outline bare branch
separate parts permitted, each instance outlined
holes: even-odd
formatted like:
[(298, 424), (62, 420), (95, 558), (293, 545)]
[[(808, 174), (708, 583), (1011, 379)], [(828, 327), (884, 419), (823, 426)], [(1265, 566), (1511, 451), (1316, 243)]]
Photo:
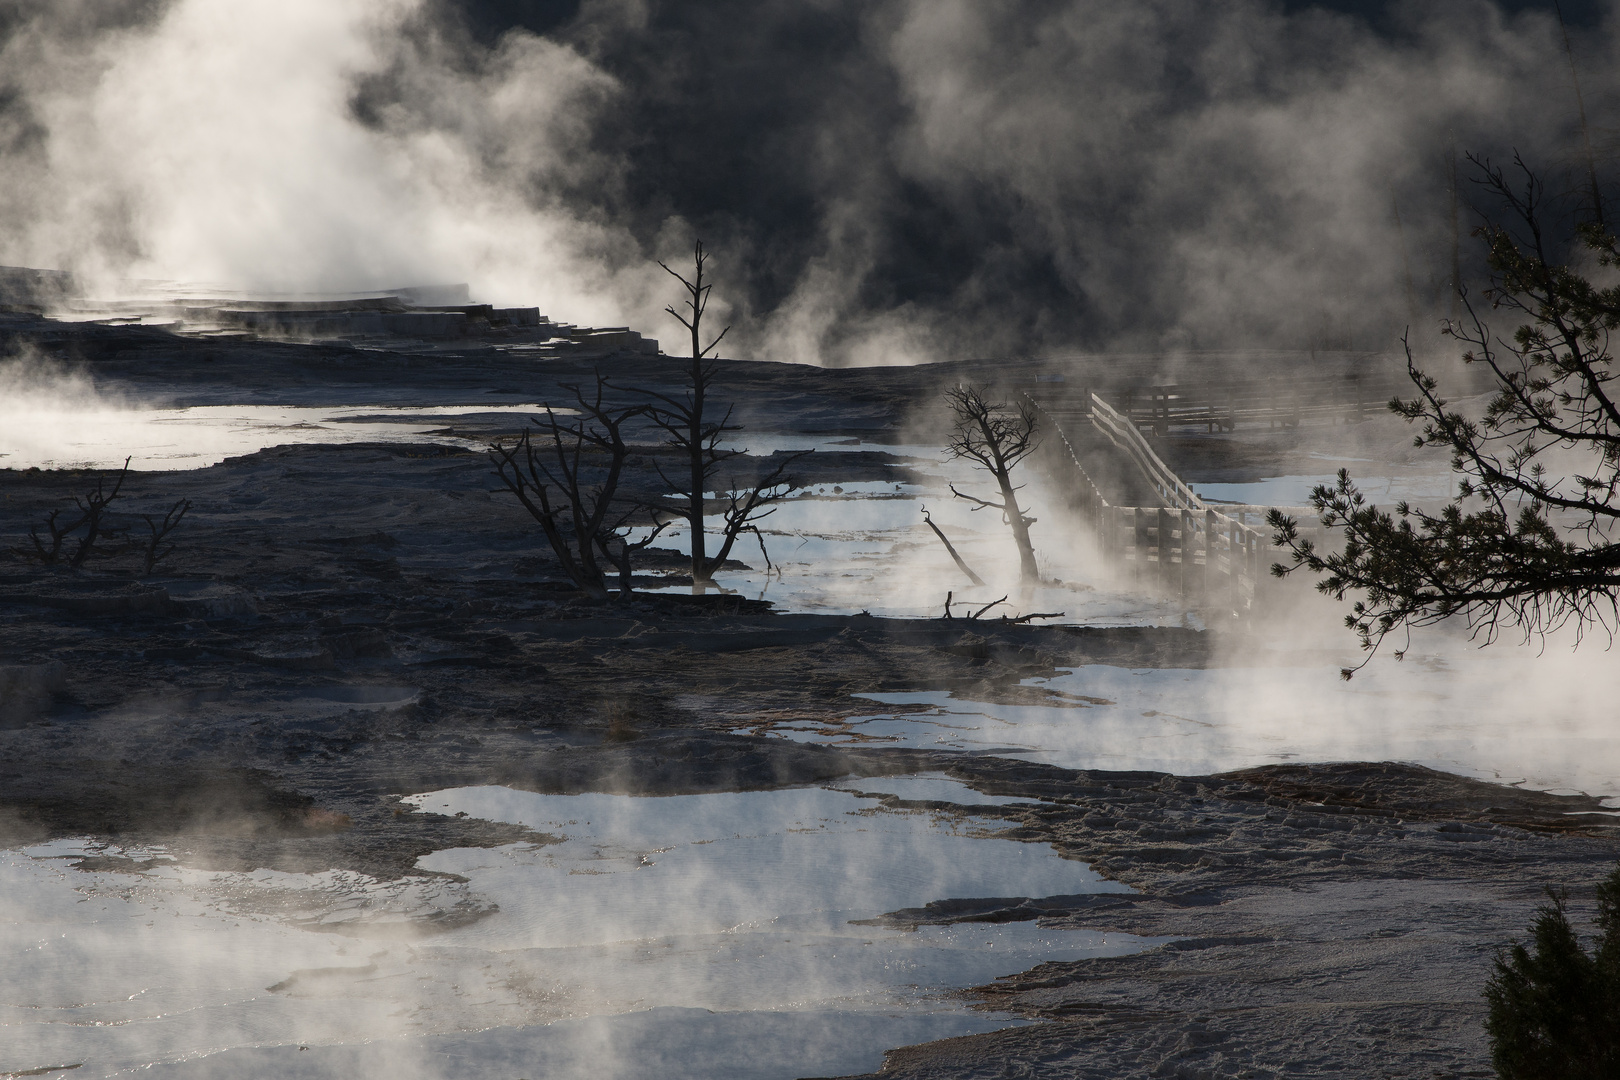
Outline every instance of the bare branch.
[(944, 545), (957, 566), (975, 585), (982, 586), (986, 584), (965, 562), (937, 524), (933, 522), (932, 518), (927, 508), (923, 506), (922, 513), (926, 523), (934, 532)]
[(179, 526), (192, 505), (188, 499), (181, 499), (171, 506), (159, 520), (152, 515), (141, 515), (149, 530), (150, 535), (144, 554), (144, 574), (151, 574), (158, 562), (172, 554), (175, 546), (171, 543), (166, 548), (161, 546), (166, 538)]
[(1006, 602), (1009, 597), (1005, 595), (1001, 598), (985, 605), (969, 616), (970, 619), (977, 620), (983, 616), (990, 609)]
[(1023, 624), (1038, 619), (1061, 618), (1067, 613), (1059, 612), (1057, 613), (1031, 613), (1026, 615), (1010, 618), (1003, 616), (1001, 621), (1011, 624)]

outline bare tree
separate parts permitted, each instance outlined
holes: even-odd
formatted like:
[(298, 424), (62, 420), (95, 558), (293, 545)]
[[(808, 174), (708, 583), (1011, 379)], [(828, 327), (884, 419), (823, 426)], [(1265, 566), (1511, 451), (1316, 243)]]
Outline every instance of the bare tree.
[[(1323, 555), (1299, 536), (1293, 520), (1273, 510), (1268, 522), (1293, 559), (1272, 569), (1279, 576), (1301, 569), (1323, 576), (1316, 587), (1336, 599), (1359, 593), (1346, 620), (1370, 654), (1389, 632), (1461, 616), (1489, 642), (1502, 627), (1518, 627), (1528, 635), (1567, 625), (1612, 625), (1620, 588), (1620, 400), (1614, 396), (1610, 335), (1620, 324), (1620, 285), (1598, 287), (1558, 260), (1544, 228), (1544, 190), (1536, 175), (1516, 157), (1514, 180), (1484, 159), (1470, 157), (1483, 189), (1502, 203), (1504, 221), (1489, 221), (1474, 233), (1486, 241), (1492, 277), (1486, 296), (1493, 308), (1523, 321), (1509, 342), (1494, 334), (1464, 293), (1465, 320), (1445, 325), (1444, 332), (1464, 345), (1463, 361), (1487, 368), (1495, 388), (1479, 420), (1453, 409), (1407, 351), (1408, 371), (1418, 394), (1389, 402), (1391, 410), (1422, 426), (1415, 445), (1448, 448), (1453, 468), (1463, 474), (1456, 497), (1434, 514), (1398, 502), (1393, 515), (1368, 503), (1344, 470), (1335, 485), (1316, 488), (1311, 498), (1325, 525), (1344, 530), (1344, 551)], [(1604, 267), (1620, 266), (1620, 245), (1601, 223), (1580, 226), (1581, 239)]]
[(1005, 402), (991, 402), (985, 389), (968, 384), (947, 391), (946, 400), (954, 415), (954, 428), (945, 449), (952, 458), (967, 460), (993, 475), (1002, 498), (999, 502), (985, 500), (950, 487), (954, 496), (975, 504), (974, 511), (989, 508), (1001, 511), (1012, 532), (1019, 553), (1021, 581), (1031, 585), (1040, 579), (1028, 530), (1037, 519), (1026, 515), (1016, 499), (1019, 488), (1012, 483), (1012, 469), (1039, 446), (1038, 422), (1033, 405), (1023, 399), (1011, 407)]
[(82, 515), (63, 522), (65, 510), (56, 508), (48, 513), (43, 524), (51, 537), (48, 547), (38, 534), (38, 527), (31, 527), (29, 534), (34, 550), (30, 553), (22, 549), (15, 549), (21, 554), (31, 554), (41, 562), (46, 565), (54, 565), (59, 562), (64, 544), (71, 534), (84, 524)]
[[(579, 406), (579, 418), (567, 422), (548, 405), (545, 420), (533, 419), (534, 427), (549, 445), (535, 446), (529, 429), (511, 444), (493, 443), (488, 450), (501, 480), (540, 525), (566, 576), (587, 596), (600, 601), (609, 597), (600, 556), (620, 570), (620, 600), (632, 595), (632, 554), (648, 545), (668, 524), (655, 518), (648, 535), (637, 541), (630, 541), (632, 521), (644, 507), (621, 504), (616, 494), (629, 452), (621, 430), (630, 419), (648, 413), (648, 405), (613, 408), (604, 404), (605, 381), (598, 375), (594, 396), (588, 398), (578, 386), (569, 386)], [(592, 485), (587, 480), (592, 458), (607, 457), (601, 480)]]
[(157, 563), (174, 552), (174, 545), (162, 546), (167, 537), (179, 526), (192, 505), (188, 499), (181, 499), (170, 507), (160, 520), (153, 515), (141, 515), (147, 526), (150, 534), (144, 553), (144, 574), (151, 574)]
[(49, 547), (44, 543), (35, 528), (30, 529), (34, 557), (46, 565), (55, 565), (61, 558), (66, 540), (81, 528), (85, 530), (68, 562), (69, 567), (80, 569), (92, 552), (106, 525), (107, 507), (117, 499), (129, 471), (130, 457), (126, 457), (124, 464), (114, 479), (111, 490), (105, 490), (106, 477), (97, 477), (95, 489), (81, 497), (73, 496), (79, 515), (64, 524), (62, 510), (55, 510), (48, 514), (44, 523), (50, 537)]
[[(774, 512), (773, 505), (799, 485), (788, 476), (788, 471), (801, 454), (790, 455), (762, 476), (753, 476), (745, 483), (730, 470), (747, 451), (722, 446), (727, 436), (743, 429), (729, 422), (734, 408), (729, 405), (718, 419), (710, 419), (708, 396), (716, 377), (716, 366), (708, 360), (731, 327), (724, 328), (705, 346), (702, 341), (702, 322), (713, 285), (705, 281), (706, 252), (700, 239), (694, 250), (694, 274), (690, 279), (660, 261), (659, 266), (681, 283), (687, 294), (681, 310), (672, 305), (665, 308), (691, 335), (691, 354), (685, 394), (679, 397), (650, 390), (637, 390), (657, 402), (647, 413), (684, 459), (684, 474), (674, 479), (659, 469), (659, 475), (672, 488), (681, 503), (670, 509), (686, 519), (689, 528), (692, 575), (695, 585), (711, 584), (714, 572), (728, 559), (736, 541), (744, 532), (754, 534), (769, 568), (770, 561), (757, 522)], [(705, 520), (707, 493), (714, 490), (723, 469), (731, 480), (724, 493), (719, 548), (712, 556), (708, 553)]]
[(122, 468), (116, 476), (111, 491), (104, 491), (104, 478), (98, 478), (95, 490), (86, 494), (83, 499), (75, 497), (75, 504), (80, 509), (86, 531), (69, 564), (74, 569), (81, 568), (93, 548), (103, 526), (106, 509), (118, 496), (129, 471), (131, 457), (127, 456)]

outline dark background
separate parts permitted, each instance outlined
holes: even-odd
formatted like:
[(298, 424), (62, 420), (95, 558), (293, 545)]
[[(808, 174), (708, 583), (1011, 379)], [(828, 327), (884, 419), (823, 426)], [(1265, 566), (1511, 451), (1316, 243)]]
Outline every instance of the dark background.
[[(1231, 320), (1182, 319), (1160, 261), (1164, 244), (1140, 237), (1147, 228), (1197, 229), (1212, 211), (1181, 201), (1145, 210), (1130, 190), (1064, 192), (1068, 212), (1109, 235), (1108, 277), (1141, 304), (1099, 297), (1030, 208), (992, 178), (964, 175), (947, 186), (922, 181), (884, 159), (907, 115), (893, 71), (874, 57), (870, 41), (872, 5), (840, 2), (652, 2), (643, 21), (601, 33), (588, 7), (565, 0), (447, 0), (442, 18), (475, 49), (496, 47), (502, 35), (517, 28), (576, 45), (622, 84), (622, 95), (595, 127), (596, 149), (622, 163), (616, 183), (570, 194), (581, 206), (625, 224), (651, 249), (662, 224), (675, 217), (689, 224), (723, 258), (725, 291), (745, 320), (763, 320), (791, 297), (811, 262), (828, 251), (827, 209), (844, 196), (826, 158), (829, 134), (849, 158), (848, 185), (862, 190), (864, 262), (852, 305), (861, 314), (906, 312), (959, 352), (1010, 353), (1147, 341), (1171, 323), (1192, 326), (1179, 340), (1194, 347), (1387, 348), (1416, 314), (1429, 326), (1451, 310), (1450, 156), (1474, 151), (1501, 160), (1522, 148), (1570, 205), (1559, 210), (1565, 227), (1579, 217), (1582, 179), (1567, 68), (1556, 55), (1527, 75), (1526, 97), (1546, 99), (1547, 122), (1500, 115), (1460, 116), (1427, 135), (1423, 163), (1400, 162), (1388, 182), (1402, 219), (1379, 272), (1390, 288), (1369, 293), (1367, 270), (1341, 284), (1313, 284), (1321, 301), (1287, 298), (1287, 312), (1256, 311), (1249, 300), (1235, 300)], [(1310, 50), (1342, 55), (1325, 38), (1422, 56), (1445, 46), (1433, 21), (1453, 20), (1462, 39), (1484, 21), (1553, 15), (1551, 3), (1513, 0), (1492, 4), (1284, 2), (1266, 9), (1298, 26), (1302, 70), (1310, 71)], [(1607, 66), (1600, 41), (1608, 4), (1569, 0), (1561, 10), (1581, 64), (1594, 125), (1607, 121)], [(1164, 80), (1165, 116), (1205, 102), (1211, 91), (1171, 63)], [(1461, 263), (1477, 279), (1483, 267), (1466, 234), (1492, 208), (1466, 205), (1475, 192), (1463, 162)], [(1334, 248), (1330, 236), (1315, 237), (1287, 208), (1277, 209), (1301, 237), (1278, 243)], [(1064, 6), (1056, 0), (1023, 0), (1032, 23)], [(1598, 140), (1605, 162), (1611, 141), (1602, 129)], [(1120, 221), (1152, 216), (1121, 233)]]

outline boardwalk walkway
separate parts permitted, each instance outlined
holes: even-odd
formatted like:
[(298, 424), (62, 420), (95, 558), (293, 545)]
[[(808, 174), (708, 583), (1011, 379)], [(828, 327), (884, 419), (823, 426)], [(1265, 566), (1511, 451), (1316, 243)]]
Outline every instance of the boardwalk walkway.
[[(1083, 413), (1071, 402), (1059, 413), (1045, 409), (1035, 392), (1025, 392), (1049, 427), (1038, 464), (1059, 482), (1073, 512), (1088, 525), (1102, 557), (1122, 566), (1141, 585), (1180, 595), (1187, 603), (1212, 611), (1244, 616), (1275, 593), (1280, 583), (1269, 573), (1275, 550), (1263, 516), (1268, 508), (1205, 504), (1187, 484), (1161, 461), (1133, 420), (1093, 393)], [(1315, 518), (1306, 510), (1301, 524), (1308, 530)], [(1303, 508), (1280, 508), (1299, 518)]]

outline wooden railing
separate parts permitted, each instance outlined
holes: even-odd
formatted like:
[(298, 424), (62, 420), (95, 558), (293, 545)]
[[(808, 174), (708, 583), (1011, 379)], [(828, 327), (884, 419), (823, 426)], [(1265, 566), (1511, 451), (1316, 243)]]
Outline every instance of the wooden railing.
[(1204, 510), (1203, 503), (1187, 484), (1163, 463), (1133, 424), (1093, 393), (1090, 397), (1092, 422), (1113, 444), (1130, 458), (1168, 506), (1191, 510)]
[[(1091, 420), (1130, 459), (1171, 505), (1156, 507), (1111, 506), (1091, 477), (1061, 426), (1033, 396), (1029, 399), (1045, 417), (1080, 482), (1061, 486), (1074, 512), (1091, 525), (1102, 556), (1127, 568), (1138, 584), (1168, 591), (1207, 607), (1242, 615), (1251, 611), (1270, 582), (1271, 532), (1262, 522), (1252, 526), (1247, 519), (1262, 516), (1268, 508), (1250, 506), (1214, 508), (1203, 504), (1190, 487), (1161, 461), (1133, 426), (1093, 393)], [(1306, 508), (1281, 508), (1297, 517), (1304, 516), (1302, 531), (1311, 531), (1313, 512)]]
[(1108, 507), (1096, 523), (1097, 539), (1104, 555), (1129, 568), (1134, 582), (1241, 614), (1250, 610), (1270, 579), (1271, 543), (1269, 530), (1258, 528), (1209, 508), (1201, 511), (1174, 508)]
[(1328, 418), (1353, 422), (1383, 410), (1385, 402), (1412, 389), (1408, 381), (1393, 372), (1369, 372), (1342, 375), (1290, 376), (1287, 380), (1253, 381), (1214, 386), (1157, 386), (1123, 387), (1115, 392), (1119, 413), (1136, 426), (1164, 436), (1172, 427), (1203, 426), (1210, 430), (1234, 430), (1239, 423), (1294, 427), (1306, 418)]

